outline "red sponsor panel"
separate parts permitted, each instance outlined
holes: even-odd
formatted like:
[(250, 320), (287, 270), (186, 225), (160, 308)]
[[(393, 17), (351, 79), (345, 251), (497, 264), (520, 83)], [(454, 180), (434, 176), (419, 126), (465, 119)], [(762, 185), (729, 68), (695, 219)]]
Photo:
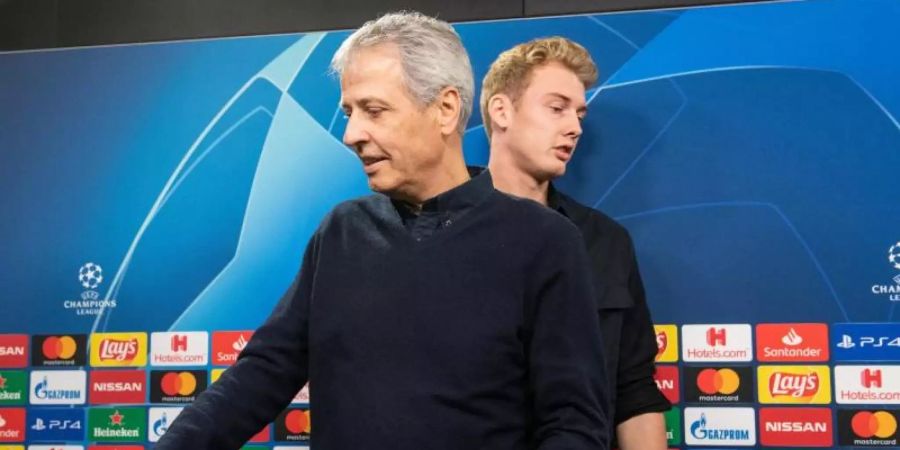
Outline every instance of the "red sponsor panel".
[(833, 443), (833, 430), (832, 411), (828, 408), (761, 408), (759, 412), (760, 441), (763, 446), (809, 447), (831, 447)]
[(0, 334), (0, 368), (22, 368), (28, 366), (28, 343), (29, 339), (27, 335), (21, 334)]
[(142, 404), (147, 402), (147, 372), (137, 370), (111, 370), (107, 371), (95, 370), (90, 372), (89, 387), (89, 404)]
[(828, 328), (826, 324), (810, 323), (785, 323), (783, 324), (757, 324), (756, 329), (757, 340), (756, 345), (757, 360), (764, 362), (811, 362), (828, 361), (829, 355)]
[(231, 365), (236, 361), (239, 354), (248, 343), (253, 333), (252, 331), (221, 331), (212, 333), (212, 365)]
[(26, 414), (24, 408), (0, 408), (0, 442), (22, 442), (25, 440)]
[(267, 425), (266, 427), (261, 430), (248, 441), (250, 443), (256, 443), (269, 442), (271, 439), (271, 425)]
[(680, 384), (678, 367), (676, 366), (657, 365), (655, 370), (654, 379), (660, 392), (673, 404), (679, 403), (680, 399)]

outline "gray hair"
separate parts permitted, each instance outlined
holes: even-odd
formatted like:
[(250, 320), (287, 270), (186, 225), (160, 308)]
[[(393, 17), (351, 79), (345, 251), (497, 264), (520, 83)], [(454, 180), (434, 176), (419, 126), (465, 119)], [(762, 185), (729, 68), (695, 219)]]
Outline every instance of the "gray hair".
[(401, 11), (387, 14), (366, 23), (345, 40), (332, 58), (331, 68), (334, 73), (340, 76), (348, 63), (351, 53), (358, 49), (388, 43), (394, 44), (398, 47), (404, 74), (404, 85), (413, 97), (423, 105), (430, 105), (445, 87), (454, 87), (459, 91), (461, 103), (458, 131), (463, 134), (473, 109), (474, 91), (473, 73), (468, 55), (457, 33), (448, 23), (416, 12)]

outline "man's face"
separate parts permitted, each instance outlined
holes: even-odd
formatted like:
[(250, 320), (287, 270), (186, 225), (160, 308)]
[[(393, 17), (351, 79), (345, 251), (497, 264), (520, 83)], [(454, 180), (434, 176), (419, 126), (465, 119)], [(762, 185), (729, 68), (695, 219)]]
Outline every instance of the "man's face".
[(586, 112), (585, 87), (574, 73), (560, 64), (552, 62), (532, 69), (530, 82), (514, 105), (506, 132), (508, 147), (522, 170), (539, 180), (550, 180), (565, 174), (566, 165), (573, 155), (578, 139), (582, 133), (581, 122)]
[(349, 120), (343, 138), (344, 143), (353, 149), (360, 158), (371, 189), (401, 199), (417, 198), (416, 193), (421, 192), (432, 174), (441, 163), (444, 153), (439, 122), (433, 105), (423, 106), (413, 98), (404, 85), (402, 66), (398, 51), (393, 44), (384, 44), (356, 50), (352, 55), (342, 74), (341, 83), (341, 105)]

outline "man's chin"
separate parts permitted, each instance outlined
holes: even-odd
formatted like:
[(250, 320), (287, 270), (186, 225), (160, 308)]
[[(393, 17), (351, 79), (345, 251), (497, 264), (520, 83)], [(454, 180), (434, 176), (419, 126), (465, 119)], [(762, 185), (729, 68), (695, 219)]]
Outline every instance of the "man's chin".
[(535, 178), (539, 180), (544, 180), (551, 181), (562, 176), (566, 173), (566, 164), (562, 163), (563, 164), (558, 164), (548, 165), (541, 168), (536, 175)]
[(390, 196), (395, 193), (397, 188), (396, 184), (384, 179), (384, 177), (380, 177), (376, 175), (368, 177), (368, 185), (371, 190), (375, 192)]

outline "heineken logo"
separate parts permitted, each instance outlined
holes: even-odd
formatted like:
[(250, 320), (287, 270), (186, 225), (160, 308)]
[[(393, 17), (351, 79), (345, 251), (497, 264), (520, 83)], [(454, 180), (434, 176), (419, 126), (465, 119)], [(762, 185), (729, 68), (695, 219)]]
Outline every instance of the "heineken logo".
[(27, 377), (26, 372), (20, 371), (0, 371), (0, 405), (23, 405), (26, 401)]
[(121, 441), (144, 441), (146, 434), (146, 426), (147, 418), (145, 409), (133, 407), (126, 408), (93, 408), (88, 411), (89, 440), (110, 441), (114, 442)]

